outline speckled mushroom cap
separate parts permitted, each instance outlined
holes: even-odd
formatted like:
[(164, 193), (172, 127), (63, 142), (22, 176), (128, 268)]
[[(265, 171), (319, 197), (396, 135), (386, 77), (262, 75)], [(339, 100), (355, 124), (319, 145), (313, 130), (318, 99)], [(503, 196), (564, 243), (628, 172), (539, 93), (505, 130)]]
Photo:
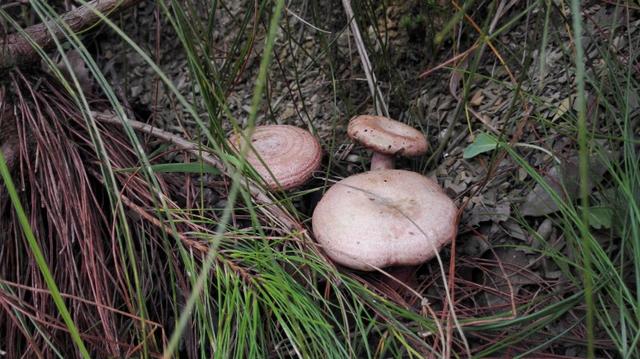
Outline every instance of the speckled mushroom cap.
[(414, 128), (403, 123), (383, 116), (362, 115), (354, 117), (350, 120), (347, 131), (349, 137), (361, 143), (365, 146), (376, 152), (389, 155), (418, 156), (427, 152), (428, 144), (423, 134)]
[[(251, 138), (252, 146), (255, 151), (249, 150), (246, 160), (254, 167), (270, 188), (274, 190), (279, 189), (286, 190), (297, 187), (305, 183), (319, 167), (321, 163), (322, 151), (320, 144), (312, 134), (307, 131), (294, 126), (284, 125), (257, 126)], [(237, 149), (241, 148), (242, 135), (236, 134), (229, 137), (229, 142)], [(267, 167), (261, 162), (256, 153), (261, 157)], [(269, 174), (269, 169), (273, 175)]]
[(330, 258), (341, 265), (360, 270), (374, 270), (373, 266), (380, 268), (397, 265), (413, 265), (422, 263), (432, 258), (441, 247), (451, 241), (457, 235), (457, 210), (452, 200), (446, 196), (438, 184), (426, 177), (411, 171), (387, 169), (356, 174), (337, 183), (328, 190), (315, 209), (312, 219), (312, 224), (315, 238)]

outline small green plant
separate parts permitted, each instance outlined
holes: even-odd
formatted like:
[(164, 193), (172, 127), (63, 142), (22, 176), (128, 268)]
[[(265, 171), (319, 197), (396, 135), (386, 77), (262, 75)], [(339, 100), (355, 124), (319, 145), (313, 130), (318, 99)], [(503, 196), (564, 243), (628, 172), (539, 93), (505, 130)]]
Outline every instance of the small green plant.
[(426, 41), (427, 23), (427, 19), (425, 15), (421, 14), (415, 15), (403, 15), (400, 20), (399, 24), (401, 29), (403, 29), (408, 35), (410, 41), (415, 42), (422, 43)]

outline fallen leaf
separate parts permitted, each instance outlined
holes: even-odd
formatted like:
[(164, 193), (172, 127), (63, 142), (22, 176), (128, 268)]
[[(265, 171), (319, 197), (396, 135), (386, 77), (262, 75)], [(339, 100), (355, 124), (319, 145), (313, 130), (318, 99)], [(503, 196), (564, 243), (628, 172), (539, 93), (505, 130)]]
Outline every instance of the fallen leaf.
[(596, 229), (600, 229), (604, 228), (609, 230), (611, 227), (613, 216), (613, 209), (609, 207), (599, 206), (593, 206), (595, 207), (590, 207), (588, 212), (589, 216), (589, 225)]
[[(565, 201), (572, 201), (578, 196), (580, 179), (579, 173), (578, 156), (573, 156), (565, 160), (559, 165), (553, 166), (543, 178), (549, 187), (561, 198)], [(559, 205), (553, 200), (552, 196), (539, 182), (530, 193), (529, 191), (524, 203), (520, 207), (521, 213), (525, 216), (542, 216), (553, 213), (559, 210)], [(603, 176), (607, 169), (606, 165), (599, 159), (591, 159), (589, 165), (589, 189), (591, 189), (602, 180)]]
[(469, 102), (472, 106), (477, 107), (481, 105), (484, 99), (484, 95), (482, 91), (483, 90), (477, 90), (471, 98)]
[(474, 206), (470, 213), (470, 219), (467, 224), (471, 226), (475, 226), (481, 222), (485, 222), (490, 221), (497, 223), (506, 221), (510, 218), (511, 212), (510, 208), (510, 204), (504, 202), (498, 204), (494, 207), (490, 207), (479, 205)]
[(485, 282), (488, 287), (495, 288), (496, 293), (488, 291), (485, 294), (485, 300), (489, 306), (501, 306), (509, 303), (511, 294), (517, 296), (520, 289), (523, 285), (534, 284), (538, 282), (537, 276), (527, 269), (530, 262), (530, 257), (523, 251), (515, 248), (507, 247), (499, 247), (492, 252), (497, 256), (496, 261), (502, 264), (502, 268), (498, 265), (492, 266), (488, 271), (484, 272)]
[(573, 99), (572, 96), (570, 96), (561, 101), (556, 110), (554, 117), (552, 118), (552, 122), (554, 122), (565, 114), (568, 110), (572, 108)]
[(92, 92), (94, 81), (84, 60), (77, 50), (71, 50), (66, 53), (67, 60), (71, 68), (70, 70), (61, 58), (57, 64), (57, 65), (66, 78), (71, 82), (71, 72), (72, 70), (83, 92), (88, 93)]

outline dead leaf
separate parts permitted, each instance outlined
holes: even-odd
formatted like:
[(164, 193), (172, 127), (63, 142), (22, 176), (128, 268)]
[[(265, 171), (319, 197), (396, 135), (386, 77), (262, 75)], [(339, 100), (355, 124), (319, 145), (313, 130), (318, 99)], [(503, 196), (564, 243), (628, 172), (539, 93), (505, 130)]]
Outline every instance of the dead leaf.
[(570, 96), (561, 101), (561, 102), (558, 106), (555, 114), (553, 118), (552, 117), (552, 122), (554, 122), (565, 114), (568, 110), (572, 108), (572, 104), (573, 102), (574, 96)]
[(474, 226), (482, 222), (491, 221), (497, 223), (506, 221), (510, 218), (511, 214), (510, 208), (510, 204), (506, 202), (501, 202), (496, 205), (491, 207), (479, 204), (475, 205), (470, 212), (470, 219), (468, 225)]
[[(91, 93), (93, 89), (94, 81), (90, 74), (90, 73), (86, 64), (77, 50), (71, 50), (66, 53), (66, 55), (70, 67), (78, 81), (83, 92), (87, 93)], [(62, 59), (60, 59), (57, 64), (58, 67), (67, 79), (67, 80), (71, 82), (70, 70)]]
[[(579, 175), (578, 156), (573, 156), (565, 160), (559, 165), (552, 167), (544, 177), (544, 180), (553, 191), (561, 198), (565, 201), (573, 201), (578, 196), (580, 179)], [(541, 184), (537, 184), (534, 188), (527, 196), (525, 201), (520, 207), (521, 213), (525, 216), (542, 216), (553, 213), (559, 210), (559, 206)], [(591, 189), (602, 180), (603, 176), (607, 169), (604, 163), (596, 158), (592, 158), (589, 164), (589, 188)]]
[(518, 249), (506, 247), (499, 247), (493, 251), (502, 268), (498, 265), (492, 267), (485, 273), (485, 282), (490, 287), (496, 289), (498, 293), (485, 292), (485, 300), (489, 306), (507, 305), (510, 301), (510, 294), (516, 296), (523, 285), (532, 284), (537, 283), (537, 276), (526, 269), (530, 261), (530, 257), (524, 252)]
[(474, 93), (469, 102), (472, 106), (477, 107), (481, 105), (484, 99), (484, 95), (482, 91), (483, 90), (479, 90)]
[(490, 245), (488, 241), (481, 236), (472, 235), (462, 241), (463, 245), (461, 247), (462, 253), (472, 257), (480, 257), (489, 249)]

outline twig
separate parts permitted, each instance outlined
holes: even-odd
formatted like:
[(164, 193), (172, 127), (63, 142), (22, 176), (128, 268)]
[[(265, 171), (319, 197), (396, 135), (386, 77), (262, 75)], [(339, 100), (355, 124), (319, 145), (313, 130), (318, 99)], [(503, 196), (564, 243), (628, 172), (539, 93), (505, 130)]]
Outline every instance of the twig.
[(478, 48), (480, 44), (476, 43), (466, 50), (441, 63), (434, 67), (429, 69), (424, 70), (423, 72), (419, 74), (418, 78), (423, 79), (427, 77), (432, 73), (438, 70), (447, 66), (452, 63), (458, 62), (458, 60), (466, 58), (471, 52)]
[[(147, 133), (155, 137), (162, 139), (175, 145), (180, 148), (189, 152), (200, 158), (206, 163), (215, 167), (228, 176), (230, 172), (223, 162), (209, 153), (203, 151), (202, 147), (188, 141), (181, 137), (148, 124), (133, 120), (122, 120), (113, 113), (97, 112), (93, 112), (94, 118), (101, 122), (115, 124), (124, 126), (124, 121), (135, 130)], [(274, 203), (272, 199), (258, 186), (252, 182), (248, 182), (247, 187), (252, 197), (259, 203), (264, 205), (264, 210), (275, 220), (279, 220), (287, 229), (292, 230), (303, 231), (302, 225)]]
[(74, 33), (88, 28), (98, 23), (101, 17), (99, 14), (108, 14), (125, 9), (136, 4), (142, 0), (94, 0), (66, 13), (56, 20), (51, 20), (46, 23), (42, 23), (30, 26), (23, 30), (27, 34), (17, 33), (13, 33), (1, 39), (0, 40), (0, 70), (2, 70), (24, 64), (32, 63), (38, 59), (37, 52), (31, 43), (34, 43), (41, 48), (46, 50), (51, 48), (55, 45), (54, 38), (63, 39), (64, 35), (63, 27), (59, 25), (59, 21), (63, 21)]
[(377, 84), (377, 80), (369, 59), (363, 40), (352, 9), (350, 0), (342, 0), (342, 2), (349, 24), (351, 31), (353, 35), (365, 75), (371, 92), (375, 102), (377, 114), (389, 117), (388, 108), (384, 100), (384, 97)]

